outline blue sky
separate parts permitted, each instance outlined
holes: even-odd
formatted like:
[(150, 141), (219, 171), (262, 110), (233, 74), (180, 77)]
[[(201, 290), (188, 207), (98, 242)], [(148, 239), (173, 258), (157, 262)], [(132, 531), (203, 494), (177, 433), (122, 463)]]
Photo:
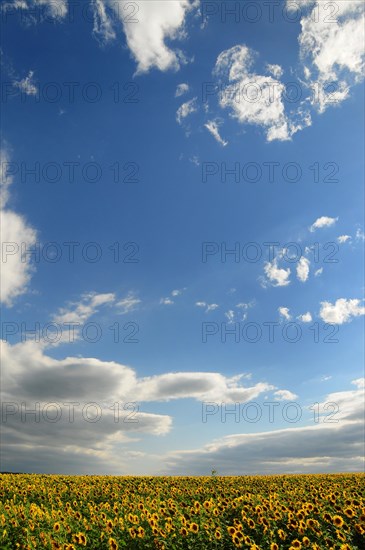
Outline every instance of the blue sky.
[[(361, 426), (364, 380), (364, 264), (363, 3), (356, 1), (323, 3), (312, 0), (266, 4), (259, 2), (120, 1), (100, 0), (80, 4), (63, 0), (5, 1), (2, 10), (2, 123), (1, 127), (2, 331), (3, 470), (72, 473), (159, 474), (209, 474), (213, 468), (224, 474), (362, 470)], [(139, 411), (126, 419), (125, 403), (135, 403)], [(114, 404), (119, 402), (122, 413), (116, 422)], [(74, 421), (70, 422), (70, 402), (74, 402)], [(239, 414), (224, 416), (229, 408)], [(269, 407), (276, 413), (270, 422)]]

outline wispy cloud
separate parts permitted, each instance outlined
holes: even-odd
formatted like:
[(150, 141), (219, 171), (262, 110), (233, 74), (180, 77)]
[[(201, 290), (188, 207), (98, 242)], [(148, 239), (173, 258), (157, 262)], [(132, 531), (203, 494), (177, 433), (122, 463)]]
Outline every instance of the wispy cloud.
[(216, 121), (209, 121), (204, 125), (207, 129), (213, 136), (218, 143), (224, 147), (228, 145), (228, 141), (225, 141), (221, 136), (219, 130), (219, 123)]

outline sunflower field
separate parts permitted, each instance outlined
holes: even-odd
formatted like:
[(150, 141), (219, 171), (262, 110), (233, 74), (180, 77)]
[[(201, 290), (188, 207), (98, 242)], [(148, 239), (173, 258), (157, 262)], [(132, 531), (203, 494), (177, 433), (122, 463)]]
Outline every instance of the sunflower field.
[(365, 474), (252, 476), (234, 477), (134, 477), (1, 474), (0, 527), (0, 548), (6, 550), (43, 548), (69, 550), (88, 548), (98, 550), (136, 549), (185, 550), (227, 549), (274, 550), (314, 549), (363, 550), (365, 546)]

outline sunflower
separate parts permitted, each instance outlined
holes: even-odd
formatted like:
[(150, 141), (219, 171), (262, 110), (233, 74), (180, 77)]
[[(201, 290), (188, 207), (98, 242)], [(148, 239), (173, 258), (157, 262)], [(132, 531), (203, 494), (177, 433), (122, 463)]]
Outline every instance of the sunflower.
[(106, 528), (107, 532), (109, 532), (113, 530), (113, 522), (110, 520), (109, 519), (106, 523)]
[(118, 550), (118, 544), (115, 540), (114, 538), (110, 538), (108, 541), (109, 547), (110, 550)]
[(57, 532), (60, 530), (60, 523), (56, 522), (53, 527), (53, 529), (56, 533)]
[(297, 549), (301, 549), (302, 547), (302, 546), (301, 542), (297, 539), (296, 538), (293, 542), (292, 540), (291, 547)]
[(194, 532), (192, 533), (197, 533), (199, 530), (199, 526), (195, 523), (191, 523), (190, 528), (189, 526), (189, 531)]
[(344, 523), (344, 522), (342, 517), (338, 515), (334, 515), (332, 518), (332, 523), (337, 527), (342, 527)]
[(270, 548), (270, 550), (279, 550), (279, 547), (277, 543), (271, 543)]
[(134, 527), (132, 527), (128, 529), (130, 536), (134, 539), (136, 536), (136, 531)]
[(344, 511), (344, 513), (347, 517), (351, 518), (355, 517), (355, 513), (353, 509), (349, 507), (347, 507)]
[(248, 519), (247, 523), (250, 528), (253, 529), (255, 528), (255, 523), (252, 519)]
[(227, 530), (230, 536), (231, 535), (233, 537), (235, 535), (236, 531), (235, 527), (231, 526), (227, 527)]
[(86, 538), (85, 534), (81, 533), (79, 533), (79, 538), (78, 543), (81, 545), (86, 546), (87, 539)]
[(221, 540), (222, 536), (221, 532), (217, 529), (215, 532), (215, 537), (217, 540)]

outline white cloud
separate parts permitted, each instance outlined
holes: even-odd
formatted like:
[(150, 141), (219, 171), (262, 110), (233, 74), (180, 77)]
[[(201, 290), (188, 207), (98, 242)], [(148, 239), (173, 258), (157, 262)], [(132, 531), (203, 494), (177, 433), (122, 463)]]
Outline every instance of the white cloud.
[(218, 307), (219, 309), (219, 305), (214, 303), (210, 304), (209, 304), (205, 302), (197, 302), (194, 304), (198, 307), (203, 308), (205, 309), (205, 313), (216, 310)]
[(357, 228), (356, 235), (356, 239), (362, 241), (364, 241), (365, 239), (365, 233), (359, 228)]
[(312, 316), (310, 312), (308, 312), (304, 314), (298, 316), (298, 319), (304, 323), (307, 323), (312, 322)]
[(179, 372), (177, 373), (170, 373), (144, 378), (139, 381), (136, 387), (136, 393), (140, 402), (161, 401), (167, 401), (184, 398), (185, 399), (191, 398), (205, 402), (224, 402), (228, 403), (245, 402), (255, 398), (261, 394), (276, 388), (272, 385), (265, 383), (259, 383), (250, 387), (245, 387), (239, 383), (243, 375), (239, 375), (229, 378), (219, 373), (191, 372)]
[(313, 232), (318, 229), (320, 229), (326, 227), (330, 227), (334, 225), (338, 220), (339, 219), (338, 217), (334, 218), (325, 216), (319, 217), (321, 218), (316, 219), (314, 223), (310, 226), (309, 231)]
[(175, 298), (182, 295), (186, 288), (181, 288), (183, 289), (176, 289), (171, 292), (170, 296), (163, 298), (161, 298), (160, 303), (160, 304), (165, 305), (172, 305), (175, 303), (173, 299), (171, 297)]
[(46, 11), (38, 12), (38, 17), (34, 17), (34, 21), (38, 21), (41, 20), (41, 15), (51, 17), (55, 19), (63, 19), (67, 15), (68, 9), (68, 0), (17, 0), (9, 1), (9, 0), (3, 4), (2, 8), (5, 12), (14, 9), (25, 10), (23, 11), (31, 10), (30, 14), (32, 18), (35, 9), (39, 8)]
[(309, 276), (309, 270), (310, 262), (307, 258), (303, 257), (301, 257), (298, 263), (296, 268), (297, 278), (302, 282), (306, 282)]
[(321, 275), (322, 275), (323, 271), (323, 268), (322, 267), (320, 268), (319, 269), (315, 271), (314, 276), (317, 277)]
[(123, 299), (117, 302), (116, 305), (119, 309), (119, 313), (123, 315), (131, 312), (135, 310), (136, 310), (138, 305), (141, 304), (141, 300), (135, 296), (134, 292), (129, 292), (127, 296)]
[(161, 298), (160, 303), (162, 305), (173, 305), (174, 303), (174, 302), (171, 298), (167, 297), (165, 298)]
[[(231, 309), (225, 312), (225, 316), (228, 320), (228, 324), (232, 324), (236, 322), (241, 322), (246, 320), (248, 316), (248, 310), (255, 305), (255, 301), (251, 301), (253, 302), (247, 303), (242, 302), (235, 305), (235, 310)], [(233, 294), (237, 290), (232, 289), (228, 294)], [(233, 290), (234, 292), (230, 292)]]
[(278, 310), (281, 316), (287, 320), (290, 320), (291, 318), (291, 314), (290, 316), (289, 309), (286, 307), (279, 307)]
[(191, 157), (190, 156), (189, 161), (196, 166), (200, 166), (200, 160), (198, 156), (196, 155), (195, 155)]
[(197, 105), (197, 97), (194, 98), (182, 104), (177, 111), (176, 115), (176, 119), (179, 124), (182, 124), (183, 120), (198, 110)]
[[(58, 467), (71, 471), (76, 457), (81, 456), (89, 462), (89, 474), (104, 460), (117, 467), (115, 455), (116, 446), (129, 441), (140, 434), (165, 435), (171, 430), (172, 420), (170, 416), (142, 412), (137, 404), (137, 390), (138, 380), (135, 373), (131, 368), (115, 362), (107, 362), (92, 358), (68, 357), (61, 360), (54, 359), (45, 354), (38, 343), (28, 341), (13, 346), (5, 342), (1, 342), (2, 366), (4, 379), (1, 398), (2, 402), (14, 403), (16, 414), (8, 416), (2, 427), (3, 456), (1, 461), (3, 466), (5, 461), (12, 470), (21, 456), (23, 463), (22, 471), (31, 471), (38, 454), (37, 471), (56, 471)], [(34, 410), (38, 405), (41, 411), (50, 406), (49, 417), (54, 417), (58, 409), (59, 421), (52, 423), (40, 412), (39, 422), (33, 414), (28, 414), (25, 421), (21, 415), (21, 403)], [(87, 421), (88, 416), (94, 417), (99, 410), (100, 418), (95, 422)], [(77, 463), (76, 473), (86, 467)], [(85, 415), (84, 407), (95, 403)], [(47, 461), (55, 456), (55, 462), (49, 465)], [(119, 411), (115, 408), (114, 403), (119, 403)], [(135, 403), (135, 406), (124, 406), (128, 403)]]
[(183, 292), (186, 289), (176, 289), (171, 292), (171, 295), (174, 297), (180, 296)]
[(0, 192), (1, 207), (0, 211), (1, 239), (0, 261), (1, 267), (0, 290), (0, 301), (9, 307), (13, 305), (14, 300), (21, 295), (27, 292), (29, 281), (34, 270), (34, 266), (31, 261), (31, 255), (24, 252), (32, 249), (36, 242), (37, 234), (35, 229), (28, 225), (23, 216), (8, 209), (7, 206), (10, 196), (9, 190), (14, 178), (10, 175), (8, 170), (10, 159), (9, 153), (7, 148), (4, 144), (0, 150), (1, 171)]
[(175, 93), (175, 97), (179, 97), (189, 92), (190, 88), (188, 84), (186, 83), (182, 83), (178, 85)]
[(80, 302), (71, 302), (67, 307), (59, 309), (58, 313), (53, 316), (52, 320), (56, 323), (62, 324), (67, 323), (77, 323), (81, 325), (85, 323), (88, 319), (97, 313), (100, 306), (114, 304), (116, 299), (115, 294), (111, 293), (98, 294), (96, 293), (86, 293), (82, 295)]
[(2, 353), (4, 364), (4, 377), (3, 392), (5, 397), (17, 396), (16, 402), (23, 399), (33, 399), (41, 402), (67, 400), (95, 402), (101, 405), (107, 403), (112, 404), (118, 401), (122, 403), (133, 402), (156, 402), (180, 399), (195, 399), (199, 401), (215, 401), (231, 403), (248, 401), (276, 388), (268, 383), (260, 382), (247, 388), (240, 383), (245, 374), (230, 377), (214, 372), (174, 372), (139, 378), (132, 368), (116, 362), (107, 362), (94, 358), (70, 357), (60, 360), (49, 357), (38, 343), (30, 341), (12, 345), (2, 341)]
[(342, 235), (338, 237), (337, 240), (340, 244), (346, 243), (349, 240), (351, 240), (351, 236), (347, 235)]
[(283, 70), (281, 66), (276, 64), (266, 64), (266, 70), (271, 73), (274, 77), (278, 79), (282, 76), (284, 71)]
[(219, 130), (219, 125), (217, 121), (208, 121), (204, 126), (213, 136), (218, 143), (224, 147), (228, 145), (228, 141), (225, 141), (221, 136)]
[(9, 187), (13, 182), (13, 178), (10, 168), (11, 168), (9, 152), (6, 145), (3, 145), (0, 149), (0, 205), (1, 209), (5, 208), (10, 196), (9, 191)]
[(246, 320), (248, 315), (248, 310), (253, 307), (254, 307), (255, 303), (254, 299), (253, 301), (252, 301), (248, 303), (243, 303), (243, 302), (236, 304), (236, 306), (235, 307), (242, 312), (243, 312), (241, 318), (242, 321)]
[(298, 11), (298, 6), (302, 9), (305, 7), (315, 3), (316, 0), (300, 0), (300, 3), (294, 0), (286, 0), (287, 8), (289, 12)]
[(355, 299), (348, 299), (340, 298), (333, 304), (327, 301), (321, 302), (321, 307), (319, 315), (321, 319), (327, 323), (337, 324), (341, 324), (349, 322), (355, 317), (365, 315), (365, 308), (362, 304), (363, 300)]
[(256, 52), (241, 44), (224, 51), (218, 56), (213, 74), (219, 78), (221, 87), (220, 100), (220, 106), (231, 110), (233, 117), (243, 124), (252, 124), (261, 126), (265, 129), (267, 141), (280, 140), (290, 140), (294, 133), (311, 123), (310, 119), (307, 114), (298, 110), (297, 115), (298, 122), (294, 123), (286, 116), (283, 98), (286, 87), (277, 79), (271, 76), (259, 75), (251, 71), (252, 66), (256, 57)]
[(277, 401), (293, 401), (298, 398), (298, 395), (288, 390), (278, 390), (274, 392)]
[(18, 81), (14, 81), (13, 85), (21, 91), (27, 95), (36, 95), (38, 91), (37, 85), (36, 84), (34, 80), (34, 73), (33, 71), (29, 71), (28, 76)]
[[(249, 401), (277, 388), (267, 383), (258, 383), (247, 386), (243, 385), (244, 374), (231, 377), (212, 372), (183, 372), (159, 374), (155, 376), (139, 378), (133, 369), (117, 362), (100, 360), (96, 358), (70, 357), (63, 359), (55, 359), (47, 355), (39, 344), (31, 340), (14, 345), (1, 341), (2, 371), (2, 403), (13, 403), (16, 409), (15, 414), (9, 414), (2, 426), (2, 452), (6, 455), (5, 463), (13, 468), (21, 456), (24, 464), (20, 471), (32, 471), (36, 454), (44, 471), (49, 471), (48, 459), (58, 453), (62, 453), (62, 460), (57, 459), (51, 466), (54, 472), (60, 467), (71, 469), (77, 456), (89, 457), (90, 472), (104, 460), (104, 473), (113, 467), (120, 468), (120, 457), (115, 461), (116, 448), (131, 441), (143, 434), (161, 436), (171, 431), (172, 419), (169, 415), (142, 412), (140, 404), (148, 402), (165, 402), (181, 399), (194, 399), (198, 401), (212, 401), (230, 403)], [(34, 409), (38, 402), (41, 411), (50, 406), (49, 417), (54, 416), (56, 407), (62, 414), (57, 424), (46, 420), (44, 413), (40, 412), (40, 422), (36, 422), (35, 414), (29, 414), (25, 423), (20, 414), (21, 403), (25, 403), (28, 410)], [(94, 417), (97, 406), (101, 414), (98, 422), (88, 422), (83, 415), (84, 407), (92, 403), (97, 405), (91, 407), (90, 415)], [(75, 474), (83, 467), (78, 461)], [(134, 409), (133, 422), (127, 420)], [(136, 406), (123, 407), (128, 403)], [(119, 412), (114, 406), (119, 403)], [(39, 457), (39, 447), (43, 451)], [(1, 462), (4, 468), (4, 455)]]
[(225, 316), (228, 320), (228, 324), (232, 324), (234, 323), (236, 318), (234, 310), (227, 310), (229, 311), (225, 312)]
[(244, 303), (242, 302), (235, 305), (237, 306), (235, 307), (246, 310), (250, 308), (254, 304), (250, 303)]
[[(328, 11), (328, 6), (323, 2), (305, 2), (311, 4), (313, 9), (301, 19), (302, 30), (299, 37), (300, 51), (300, 56), (306, 69), (305, 73), (308, 85), (317, 90), (313, 97), (312, 102), (318, 108), (319, 112), (324, 112), (329, 106), (338, 104), (348, 97), (351, 86), (363, 80), (364, 68), (364, 51), (363, 47), (364, 35), (364, 3), (351, 0), (334, 4), (335, 12), (331, 17)], [(327, 88), (330, 83), (336, 83), (332, 89)]]
[(286, 286), (290, 284), (290, 279), (289, 279), (291, 272), (290, 268), (284, 269), (278, 267), (278, 263), (276, 258), (271, 262), (266, 262), (264, 268), (265, 273), (269, 282), (276, 287)]
[(100, 38), (102, 42), (107, 42), (116, 38), (116, 34), (113, 23), (112, 18), (108, 15), (106, 6), (106, 2), (103, 0), (93, 0), (94, 16), (94, 26), (93, 31), (96, 36)]
[[(200, 448), (193, 450), (181, 450), (168, 453), (164, 458), (164, 475), (207, 475), (218, 463), (220, 475), (234, 475), (255, 474), (264, 475), (286, 473), (318, 473), (363, 471), (364, 466), (363, 451), (363, 409), (364, 397), (363, 382), (360, 378), (355, 384), (357, 389), (329, 394), (323, 403), (319, 404), (319, 411), (326, 411), (327, 421), (313, 422), (313, 416), (311, 425), (296, 427), (295, 422), (286, 428), (263, 432), (249, 433), (236, 433), (214, 440)], [(338, 406), (338, 412), (324, 407), (331, 402)]]
[(187, 62), (184, 54), (178, 49), (174, 49), (169, 45), (171, 41), (185, 38), (184, 25), (187, 13), (194, 8), (194, 4), (187, 0), (176, 0), (172, 2), (166, 2), (161, 0), (137, 1), (121, 0), (117, 2), (113, 0), (99, 0), (96, 4), (94, 3), (100, 23), (97, 27), (97, 32), (102, 35), (104, 31), (104, 39), (114, 38), (114, 32), (112, 28), (112, 22), (115, 18), (123, 27), (129, 49), (137, 63), (137, 73), (144, 73), (154, 68), (164, 71), (171, 69), (178, 70), (181, 64)]

